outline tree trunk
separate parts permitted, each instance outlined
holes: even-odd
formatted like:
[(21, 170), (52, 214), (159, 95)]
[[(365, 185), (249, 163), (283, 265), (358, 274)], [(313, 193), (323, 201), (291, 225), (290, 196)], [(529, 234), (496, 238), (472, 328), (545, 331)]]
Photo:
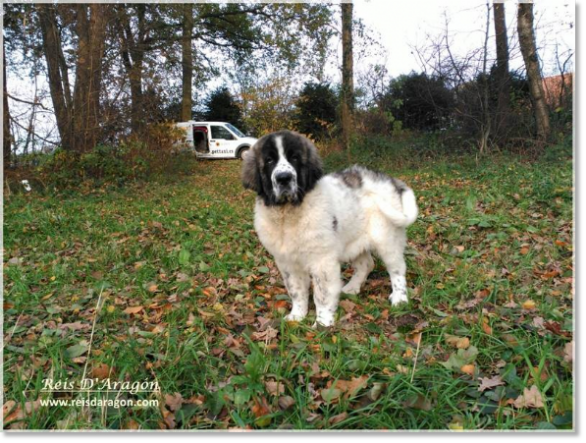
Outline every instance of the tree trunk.
[(494, 3), (494, 20), (497, 58), (496, 63), (496, 73), (498, 89), (497, 116), (497, 130), (500, 134), (506, 127), (510, 111), (509, 100), (510, 93), (509, 70), (509, 58), (507, 34), (505, 15), (505, 7), (504, 3)]
[(533, 22), (533, 3), (520, 3), (518, 6), (518, 28), (519, 42), (525, 65), (529, 82), (530, 92), (532, 97), (537, 126), (537, 134), (540, 141), (545, 142), (549, 136), (550, 130), (550, 125), (548, 111), (544, 96), (543, 83), (537, 55)]
[(62, 50), (62, 44), (60, 35), (57, 24), (57, 20), (54, 6), (50, 4), (39, 4), (37, 6), (43, 43), (43, 47), (47, 64), (49, 84), (57, 125), (61, 140), (61, 147), (66, 150), (73, 150), (71, 116), (71, 99), (68, 80), (68, 73), (67, 68), (64, 62), (65, 59)]
[(353, 7), (353, 3), (342, 3), (342, 51), (343, 55), (342, 68), (342, 106), (341, 111), (343, 147), (349, 152), (350, 148), (350, 141), (353, 130), (354, 87), (353, 84), (353, 54), (352, 31)]
[(11, 147), (11, 141), (10, 122), (7, 89), (6, 68), (5, 45), (3, 45), (3, 160), (4, 168), (8, 167), (10, 163)]
[(145, 50), (144, 40), (146, 34), (144, 16), (145, 18), (146, 8), (144, 4), (136, 4), (136, 15), (138, 19), (138, 30), (134, 38), (126, 5), (122, 5), (116, 9), (118, 14), (118, 31), (122, 44), (121, 53), (123, 62), (129, 79), (131, 96), (131, 129), (133, 133), (140, 133), (143, 127), (145, 111), (143, 105), (142, 79), (143, 77), (143, 65)]
[(104, 51), (106, 23), (106, 5), (102, 4), (76, 4), (78, 45), (77, 55), (76, 78), (73, 101), (73, 124), (75, 145), (74, 149), (78, 152), (85, 152), (92, 149), (98, 143), (100, 123), (99, 119), (100, 111), (99, 101), (101, 88), (102, 62)]
[(184, 18), (183, 23), (182, 46), (182, 63), (183, 79), (182, 96), (181, 121), (187, 121), (192, 119), (192, 83), (193, 69), (192, 44), (193, 18), (193, 4), (187, 3), (183, 5)]

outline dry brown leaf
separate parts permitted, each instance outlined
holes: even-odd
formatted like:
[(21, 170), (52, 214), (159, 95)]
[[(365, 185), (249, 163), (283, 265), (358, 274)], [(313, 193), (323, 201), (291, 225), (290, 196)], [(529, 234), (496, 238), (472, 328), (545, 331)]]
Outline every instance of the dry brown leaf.
[(369, 376), (365, 375), (360, 376), (362, 377), (354, 377), (351, 381), (342, 380), (338, 380), (334, 383), (333, 388), (338, 389), (344, 393), (346, 393), (346, 397), (352, 396), (365, 387), (366, 387)]
[(292, 397), (288, 396), (280, 396), (278, 400), (278, 404), (281, 410), (286, 410), (290, 408), (296, 403), (294, 399)]
[(465, 364), (467, 365), (463, 365), (460, 369), (462, 372), (471, 376), (474, 375), (475, 369), (475, 365), (473, 364)]
[(491, 389), (494, 387), (505, 384), (501, 377), (497, 375), (490, 378), (486, 377), (479, 377), (478, 379), (481, 383), (478, 389), (481, 393), (487, 389)]
[(266, 401), (262, 396), (260, 399), (255, 398), (254, 403), (252, 407), (252, 411), (256, 418), (257, 418), (270, 414), (270, 410)]
[(177, 411), (181, 406), (183, 402), (182, 394), (178, 393), (174, 393), (176, 394), (165, 394), (165, 403), (168, 408), (172, 411)]
[(279, 395), (284, 393), (285, 389), (285, 385), (281, 382), (273, 381), (265, 381), (265, 387), (268, 393), (275, 396)]
[(461, 349), (467, 349), (470, 345), (470, 341), (468, 337), (460, 337), (448, 334), (445, 334), (445, 340), (447, 344), (456, 348)]
[(328, 420), (329, 425), (333, 425), (332, 426), (343, 421), (344, 420), (348, 417), (348, 413), (347, 412), (343, 412), (341, 413), (336, 415), (332, 417)]
[(419, 409), (420, 410), (428, 411), (432, 409), (432, 405), (430, 401), (421, 394), (418, 394), (409, 398), (403, 402), (403, 406), (407, 408)]
[(175, 420), (175, 414), (165, 409), (162, 412), (165, 424), (168, 429), (174, 429), (176, 425)]
[(513, 405), (517, 408), (540, 408), (544, 407), (543, 398), (536, 385), (532, 385), (530, 389), (525, 388), (522, 395), (521, 395), (514, 401)]
[(532, 325), (539, 329), (544, 329), (544, 321), (543, 317), (538, 317), (540, 316), (533, 318)]
[(408, 374), (409, 373), (409, 369), (406, 366), (398, 364), (396, 367), (397, 371), (400, 373), (404, 374)]
[(573, 361), (573, 353), (574, 345), (573, 341), (571, 341), (564, 346), (564, 350), (563, 357), (565, 362), (570, 363)]
[(252, 333), (252, 338), (257, 341), (263, 341), (267, 342), (277, 337), (277, 336), (279, 332), (278, 330), (270, 326), (265, 330), (260, 332), (256, 332)]
[(139, 423), (132, 419), (128, 419), (126, 422), (124, 427), (122, 428), (125, 429), (132, 430), (136, 430), (140, 429), (140, 427)]
[(37, 400), (24, 403), (24, 409), (22, 409), (20, 404), (17, 404), (13, 401), (8, 401), (3, 407), (3, 413), (9, 415), (4, 415), (4, 427), (9, 426), (13, 429), (22, 429), (23, 425), (20, 423), (15, 423), (11, 425), (11, 422), (20, 421), (29, 416), (35, 411), (39, 409), (41, 405), (41, 399), (37, 399)]
[(90, 324), (78, 322), (69, 323), (65, 323), (58, 326), (59, 329), (63, 330), (68, 329), (72, 331), (82, 330), (91, 328)]
[(143, 310), (144, 309), (143, 306), (133, 306), (135, 307), (130, 307), (126, 308), (123, 312), (130, 315), (137, 314)]
[(353, 313), (356, 307), (356, 304), (350, 300), (346, 299), (339, 301), (340, 308), (341, 306), (346, 312), (347, 313)]
[(103, 363), (100, 363), (92, 369), (92, 376), (101, 380), (108, 378), (110, 374), (110, 368), (107, 364)]
[(9, 413), (12, 412), (12, 411), (16, 405), (16, 402), (13, 400), (7, 400), (3, 405), (3, 414), (4, 422), (6, 422), (6, 418)]

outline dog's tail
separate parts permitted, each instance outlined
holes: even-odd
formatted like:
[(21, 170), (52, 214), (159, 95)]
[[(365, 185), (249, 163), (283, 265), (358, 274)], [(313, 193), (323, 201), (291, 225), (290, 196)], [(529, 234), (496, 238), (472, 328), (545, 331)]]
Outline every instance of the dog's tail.
[(389, 202), (379, 198), (378, 206), (381, 211), (393, 224), (399, 227), (406, 227), (414, 223), (418, 215), (418, 208), (414, 192), (406, 186), (402, 191), (400, 195), (402, 206), (402, 212), (393, 207)]

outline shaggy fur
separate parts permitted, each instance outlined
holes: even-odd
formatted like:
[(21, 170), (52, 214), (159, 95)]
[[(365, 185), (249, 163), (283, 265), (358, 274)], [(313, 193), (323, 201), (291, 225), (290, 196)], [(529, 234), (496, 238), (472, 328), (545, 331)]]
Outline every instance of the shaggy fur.
[[(335, 174), (323, 176), (321, 161), (314, 145), (302, 135), (287, 130), (263, 136), (244, 157), (242, 176), (244, 188), (255, 190), (258, 196), (255, 208), (255, 228), (262, 243), (274, 257), (292, 301), (292, 311), (285, 319), (298, 322), (307, 315), (310, 284), (313, 283), (313, 296), (317, 312), (317, 323), (328, 326), (333, 324), (340, 293), (358, 294), (363, 283), (375, 265), (370, 252), (375, 252), (386, 264), (391, 279), (392, 293), (389, 298), (393, 305), (407, 301), (406, 267), (403, 255), (406, 242), (406, 227), (416, 220), (418, 211), (413, 191), (401, 181), (356, 165)], [(342, 262), (350, 262), (355, 273), (343, 288), (340, 267)]]

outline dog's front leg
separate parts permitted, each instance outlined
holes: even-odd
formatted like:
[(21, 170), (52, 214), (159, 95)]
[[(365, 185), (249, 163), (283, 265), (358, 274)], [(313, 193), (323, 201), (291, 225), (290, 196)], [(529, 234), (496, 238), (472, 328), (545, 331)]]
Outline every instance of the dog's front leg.
[(340, 269), (340, 265), (336, 259), (325, 260), (312, 270), (313, 286), (317, 317), (314, 326), (318, 323), (325, 326), (331, 326), (334, 322), (334, 318), (338, 305), (342, 284)]
[(284, 318), (288, 321), (300, 321), (304, 319), (308, 311), (308, 306), (310, 279), (309, 275), (305, 270), (281, 263), (277, 263), (284, 280), (285, 286), (292, 301), (292, 311)]

